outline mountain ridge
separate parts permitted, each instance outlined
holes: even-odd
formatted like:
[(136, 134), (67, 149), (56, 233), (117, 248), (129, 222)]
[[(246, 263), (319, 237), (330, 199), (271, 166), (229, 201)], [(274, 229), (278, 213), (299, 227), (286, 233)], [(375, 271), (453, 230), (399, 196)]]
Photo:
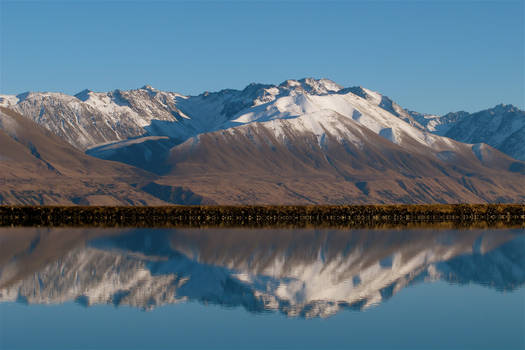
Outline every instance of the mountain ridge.
[[(343, 95), (349, 93), (359, 97), (388, 112), (418, 129), (444, 136), (452, 124), (468, 115), (495, 110), (502, 104), (476, 113), (460, 112), (452, 112), (442, 116), (420, 113), (404, 109), (386, 96), (360, 86), (349, 87), (345, 88), (328, 79), (303, 78), (298, 80), (287, 80), (278, 85), (251, 83), (241, 90), (233, 89), (225, 89), (215, 92), (204, 92), (198, 95), (187, 96), (174, 92), (157, 90), (149, 85), (145, 85), (139, 89), (123, 90), (116, 89), (108, 92), (95, 92), (85, 89), (73, 96), (57, 92), (28, 92), (17, 95), (0, 95), (0, 105), (18, 110), (22, 114), (31, 118), (65, 139), (76, 147), (84, 150), (105, 144), (143, 136), (166, 136), (186, 139), (197, 134), (221, 129), (220, 125), (244, 109), (261, 105), (277, 98), (296, 93), (319, 96), (333, 94)], [(70, 105), (70, 109), (77, 109), (77, 119), (86, 113), (93, 114), (91, 118), (101, 131), (89, 137), (82, 136), (75, 139), (56, 125), (64, 121), (46, 118), (46, 108), (50, 108), (45, 101), (50, 99), (56, 99), (55, 104)], [(71, 119), (70, 110), (55, 110), (51, 108), (49, 113), (59, 113), (62, 118)], [(207, 109), (216, 107), (212, 113), (195, 107), (200, 104), (208, 104)], [(170, 125), (173, 124), (184, 124), (183, 119), (203, 119), (207, 120), (194, 120), (192, 125)], [(216, 123), (210, 122), (212, 114), (223, 115)], [(99, 123), (111, 124), (111, 131), (106, 130), (105, 126)], [(521, 155), (510, 154), (515, 158), (522, 159)], [(517, 107), (508, 104), (513, 110), (520, 111)], [(498, 148), (498, 144), (485, 143)], [(103, 119), (98, 113), (105, 113)], [(82, 106), (78, 106), (75, 102), (80, 102)], [(203, 122), (210, 125), (203, 127)], [(120, 119), (117, 123), (115, 117)], [(189, 113), (184, 113), (185, 108)]]
[[(228, 89), (191, 96), (161, 91), (146, 85), (140, 89), (100, 93), (84, 90), (75, 96), (53, 93), (26, 93), (21, 97), (1, 97), (0, 103), (16, 110), (89, 155), (128, 164), (156, 174), (155, 194), (164, 186), (181, 186), (210, 202), (229, 204), (399, 203), (525, 202), (525, 163), (518, 159), (525, 150), (525, 137), (519, 137), (525, 130), (525, 113), (512, 106), (500, 106), (481, 112), (480, 117), (459, 113), (438, 117), (407, 111), (386, 96), (359, 86), (344, 88), (329, 79), (306, 78), (298, 80), (287, 80), (278, 85), (252, 83), (241, 90)], [(475, 131), (469, 139), (461, 130), (474, 130), (471, 124), (480, 120), (485, 134)], [(500, 139), (494, 138), (490, 128), (491, 116), (499, 121)], [(513, 150), (514, 159), (486, 144), (485, 140), (506, 151)], [(470, 143), (456, 141), (463, 137)]]

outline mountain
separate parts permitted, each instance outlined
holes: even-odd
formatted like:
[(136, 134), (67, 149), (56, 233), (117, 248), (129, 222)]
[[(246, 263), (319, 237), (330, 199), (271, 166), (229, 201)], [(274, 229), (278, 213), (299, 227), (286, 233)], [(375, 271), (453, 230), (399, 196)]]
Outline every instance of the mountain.
[(455, 123), (465, 116), (469, 115), (469, 113), (464, 111), (447, 113), (446, 115), (441, 116), (421, 113), (413, 111), (407, 110), (407, 112), (412, 118), (418, 122), (422, 129), (433, 133), (439, 135), (443, 136)]
[(442, 116), (426, 115), (415, 112), (409, 112), (411, 116), (421, 124), (427, 130), (435, 134), (448, 137), (458, 141), (472, 144), (481, 143), (485, 143), (518, 160), (525, 160), (525, 112), (512, 105), (505, 105), (501, 104), (492, 108), (474, 113), (470, 113), (463, 111), (451, 113)]
[[(29, 92), (17, 95), (0, 95), (0, 105), (13, 109), (30, 118), (78, 148), (84, 150), (117, 142), (111, 149), (116, 150), (119, 141), (138, 139), (133, 144), (138, 145), (142, 137), (165, 136), (173, 139), (172, 143), (180, 143), (199, 134), (231, 127), (229, 121), (243, 115), (251, 120), (247, 115), (256, 107), (260, 106), (256, 112), (260, 114), (265, 105), (280, 99), (280, 105), (276, 106), (280, 118), (306, 112), (299, 98), (288, 101), (282, 97), (297, 96), (324, 96), (313, 103), (322, 102), (313, 109), (326, 108), (347, 116), (349, 111), (357, 110), (354, 119), (359, 120), (358, 113), (367, 115), (371, 108), (380, 109), (404, 121), (414, 128), (468, 143), (486, 143), (517, 159), (525, 159), (525, 152), (520, 142), (525, 122), (524, 112), (511, 105), (499, 105), (494, 108), (471, 114), (467, 112), (449, 113), (443, 116), (428, 115), (404, 109), (386, 96), (359, 86), (345, 88), (327, 79), (306, 78), (299, 80), (288, 80), (279, 85), (258, 84), (252, 83), (242, 90), (227, 89), (217, 92), (206, 92), (197, 96), (186, 96), (177, 93), (160, 91), (148, 85), (139, 89), (127, 91), (118, 90), (102, 93), (85, 90), (73, 96), (60, 93), (35, 93)], [(340, 96), (359, 97), (367, 103), (358, 105)], [(389, 130), (382, 125), (383, 135), (388, 135)], [(376, 120), (368, 126), (378, 127)]]
[[(3, 96), (0, 103), (23, 114), (88, 154), (100, 158), (122, 162), (156, 174), (154, 194), (162, 194), (165, 188), (177, 187), (189, 192), (201, 202), (233, 204), (399, 203), (462, 202), (525, 202), (525, 163), (510, 157), (479, 141), (465, 144), (439, 134), (446, 132), (452, 134), (465, 117), (462, 113), (445, 117), (428, 116), (405, 110), (389, 98), (362, 87), (344, 88), (329, 80), (308, 78), (299, 80), (288, 80), (279, 85), (250, 84), (244, 90), (225, 90), (193, 96), (160, 91), (148, 86), (136, 90), (96, 93), (86, 90), (74, 96), (54, 93), (31, 93), (15, 96)], [(513, 149), (518, 149), (522, 139), (514, 137)]]
[(457, 284), (478, 284), (509, 293), (525, 284), (525, 237), (517, 230), (401, 230), (385, 230), (374, 232), (367, 230), (226, 230), (222, 229), (192, 230), (110, 230), (68, 229), (56, 230), (24, 228), (3, 237), (0, 264), (0, 302), (17, 302), (52, 304), (73, 301), (85, 306), (99, 304), (128, 305), (148, 310), (166, 304), (191, 301), (230, 307), (241, 306), (251, 312), (277, 311), (292, 317), (328, 317), (344, 309), (362, 310), (383, 303), (406, 287), (419, 283), (441, 280)]
[(243, 90), (225, 90), (215, 93), (206, 92), (198, 96), (185, 96), (176, 93), (159, 91), (147, 85), (139, 89), (127, 91), (117, 90), (106, 93), (99, 93), (88, 90), (84, 90), (73, 96), (60, 93), (37, 93), (29, 92), (17, 95), (0, 95), (0, 106), (11, 108), (28, 117), (81, 150), (109, 142), (125, 140), (142, 136), (169, 136), (175, 139), (185, 139), (199, 133), (217, 128), (230, 117), (244, 108), (271, 100), (278, 94), (285, 93), (293, 88), (299, 88), (306, 92), (319, 93), (341, 89), (335, 83), (327, 81), (325, 83), (306, 78), (300, 86), (284, 83), (278, 87), (260, 84), (251, 84)]
[(516, 159), (525, 160), (525, 112), (511, 105), (498, 105), (496, 107), (475, 113), (463, 116), (456, 122), (451, 125), (444, 135), (462, 142), (473, 143), (485, 143), (492, 146)]
[[(315, 122), (319, 114), (301, 116), (295, 119), (281, 119), (260, 123), (245, 125), (227, 130), (204, 134), (173, 148), (169, 160), (172, 165), (170, 172), (158, 182), (167, 185), (174, 183), (185, 186), (207, 198), (229, 204), (262, 202), (267, 203), (385, 203), (406, 202), (410, 203), (447, 202), (524, 201), (522, 186), (525, 180), (522, 173), (512, 173), (513, 164), (522, 164), (487, 146), (480, 146), (480, 159), (476, 157), (471, 146), (451, 141), (449, 145), (434, 149), (425, 145), (409, 144), (411, 151), (378, 135), (366, 128), (338, 114), (322, 114), (323, 122), (332, 122), (345, 137), (339, 138), (328, 133), (321, 137), (310, 132), (297, 131), (302, 125)], [(275, 130), (282, 130), (283, 134), (276, 137)]]
[[(170, 103), (165, 104), (164, 101), (171, 101), (176, 96), (166, 93), (153, 98), (147, 88), (128, 92), (116, 90), (109, 93), (97, 93), (85, 90), (74, 96), (58, 93), (26, 93), (15, 96), (3, 97), (1, 103), (4, 107), (8, 107), (30, 118), (77, 148), (82, 150), (89, 146), (106, 142), (121, 140), (142, 135), (145, 131), (145, 127), (154, 123), (171, 122), (177, 122), (179, 119), (176, 108)], [(148, 101), (147, 105), (142, 101)]]
[[(155, 186), (155, 176), (143, 170), (120, 163), (103, 160), (86, 155), (30, 120), (8, 109), (0, 107), (0, 204), (34, 205), (39, 204), (128, 205), (158, 205), (167, 204), (170, 199), (163, 200), (149, 193)], [(167, 186), (166, 190), (177, 190)]]

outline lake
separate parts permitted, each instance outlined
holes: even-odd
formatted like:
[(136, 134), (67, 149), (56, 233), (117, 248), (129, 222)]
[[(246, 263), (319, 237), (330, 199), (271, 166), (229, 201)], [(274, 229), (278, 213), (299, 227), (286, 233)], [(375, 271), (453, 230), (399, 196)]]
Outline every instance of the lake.
[(7, 349), (233, 349), (525, 349), (525, 228), (476, 229), (429, 228), (367, 229), (246, 229), (240, 228), (134, 229), (68, 228), (0, 228), (0, 349)]

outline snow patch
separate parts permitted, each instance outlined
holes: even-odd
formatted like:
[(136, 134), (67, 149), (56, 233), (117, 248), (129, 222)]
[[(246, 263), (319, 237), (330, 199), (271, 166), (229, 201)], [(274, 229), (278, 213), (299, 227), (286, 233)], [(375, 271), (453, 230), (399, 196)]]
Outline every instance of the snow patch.
[(4, 107), (8, 107), (16, 105), (19, 101), (19, 99), (17, 96), (11, 95), (0, 95), (0, 106)]

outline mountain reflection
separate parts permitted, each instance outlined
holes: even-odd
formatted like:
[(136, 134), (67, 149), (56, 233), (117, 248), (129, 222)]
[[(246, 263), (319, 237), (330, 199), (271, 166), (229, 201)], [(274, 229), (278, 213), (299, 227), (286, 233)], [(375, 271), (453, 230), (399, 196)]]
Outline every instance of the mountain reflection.
[(194, 301), (232, 307), (242, 306), (250, 312), (279, 311), (289, 316), (312, 317), (327, 317), (344, 308), (362, 310), (385, 301), (405, 287), (418, 282), (444, 281), (461, 284), (477, 283), (502, 291), (511, 291), (524, 284), (525, 278), (525, 235), (523, 229), (481, 230), (340, 230), (318, 229), (281, 230), (273, 229), (138, 229), (134, 230), (17, 228), (0, 230), (0, 302), (61, 303), (73, 300), (83, 305), (103, 304), (126, 305), (148, 309), (171, 303)]

